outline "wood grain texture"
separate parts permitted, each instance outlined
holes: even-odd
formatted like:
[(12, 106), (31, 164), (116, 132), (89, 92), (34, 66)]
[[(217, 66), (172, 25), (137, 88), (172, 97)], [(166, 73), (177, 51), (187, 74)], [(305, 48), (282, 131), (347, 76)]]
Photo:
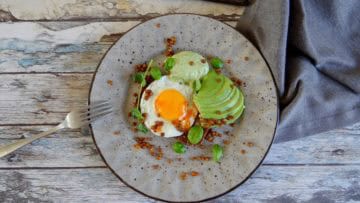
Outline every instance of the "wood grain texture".
[(71, 109), (83, 107), (87, 104), (88, 95), (92, 74), (40, 74), (32, 75), (23, 74), (15, 75), (11, 74), (1, 75), (0, 73), (0, 124), (12, 124), (16, 123), (29, 124), (55, 124), (60, 122), (64, 119), (66, 115)]
[[(274, 144), (264, 162), (264, 165), (318, 165), (322, 164), (327, 165), (343, 165), (347, 164), (356, 165), (360, 165), (360, 138), (360, 123), (347, 128), (330, 131), (322, 134), (284, 143)], [(80, 130), (66, 130), (56, 133), (48, 138), (44, 138), (29, 145), (0, 160), (0, 168), (13, 168), (36, 167), (44, 168), (55, 167), (101, 167), (105, 166), (98, 153), (87, 128)], [(0, 126), (0, 145), (8, 143), (24, 136), (27, 137), (46, 130), (49, 126)], [(108, 133), (116, 136), (112, 131)]]
[[(310, 166), (262, 166), (246, 183), (234, 191), (214, 201), (215, 202), (351, 202), (360, 201), (360, 166)], [(129, 188), (125, 186), (106, 168), (99, 168), (97, 169), (78, 169), (56, 170), (0, 170), (0, 202), (13, 201), (13, 202), (28, 201), (38, 202), (45, 201), (85, 202), (137, 202), (142, 201), (151, 202), (153, 201), (133, 191)]]
[[(15, 0), (0, 0), (0, 23), (0, 44), (0, 145), (41, 132), (61, 121), (71, 108), (84, 106), (87, 102), (87, 96), (92, 74), (103, 56), (113, 43), (128, 30), (146, 19), (168, 13), (195, 13), (212, 16), (234, 26), (237, 20), (243, 12), (243, 7), (205, 2), (198, 0), (97, 0), (93, 1), (71, 0), (58, 1), (44, 0), (33, 1)], [(244, 185), (229, 194), (213, 201), (217, 202), (360, 202), (360, 123), (348, 127), (293, 141), (273, 145), (264, 163)], [(0, 202), (154, 202), (123, 185), (105, 166), (96, 149), (88, 130), (85, 128), (81, 130), (65, 130), (33, 143), (0, 160)]]
[(144, 0), (94, 0), (90, 2), (78, 0), (69, 0), (55, 1), (47, 0), (37, 1), (15, 0), (0, 0), (0, 21), (13, 20), (68, 20), (79, 19), (83, 20), (100, 19), (104, 20), (137, 18), (144, 18), (156, 16), (168, 13), (195, 13), (205, 15), (209, 15), (224, 19), (237, 19), (243, 13), (244, 7), (230, 5), (226, 4), (210, 2), (205, 2), (198, 0), (178, 0), (174, 1), (164, 0), (154, 0), (150, 1)]
[(275, 144), (272, 146), (268, 155), (264, 161), (265, 164), (360, 164), (360, 122), (353, 125), (341, 129), (337, 129), (293, 141)]
[[(0, 168), (14, 168), (37, 167), (43, 168), (56, 167), (101, 167), (105, 166), (97, 150), (89, 133), (89, 129), (86, 127), (80, 130), (72, 130), (68, 129), (57, 132), (49, 137), (43, 138), (28, 145), (1, 159), (0, 160)], [(22, 138), (31, 136), (46, 130), (52, 126), (20, 126), (16, 127), (12, 126), (0, 126), (0, 146)]]
[[(0, 32), (0, 67), (1, 73), (24, 72), (93, 72), (96, 68), (106, 52), (116, 40), (132, 27), (140, 23), (140, 21), (127, 21), (125, 22), (95, 22), (91, 23), (81, 22), (48, 22), (36, 23), (32, 22), (10, 23), (0, 23), (0, 30), (6, 30), (6, 32)], [(232, 26), (236, 26), (236, 21), (223, 21)], [(27, 29), (27, 33), (22, 31)]]

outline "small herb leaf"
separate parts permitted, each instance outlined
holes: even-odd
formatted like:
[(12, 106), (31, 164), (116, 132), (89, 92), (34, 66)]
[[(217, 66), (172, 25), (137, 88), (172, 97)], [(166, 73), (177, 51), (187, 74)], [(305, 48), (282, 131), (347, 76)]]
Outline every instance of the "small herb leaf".
[(201, 140), (203, 136), (203, 128), (201, 126), (197, 125), (196, 125), (192, 127), (191, 128), (188, 133), (187, 137), (190, 143), (193, 144), (198, 144)]
[(182, 154), (186, 152), (186, 150), (185, 145), (180, 142), (177, 142), (173, 144), (172, 147), (173, 151), (179, 154)]
[(144, 124), (142, 123), (141, 123), (137, 125), (137, 130), (141, 131), (139, 132), (147, 133), (148, 131), (148, 130)]
[(143, 119), (143, 117), (139, 109), (137, 108), (133, 108), (131, 111), (131, 116), (136, 119), (141, 120)]
[(161, 78), (162, 74), (159, 68), (160, 67), (155, 67), (157, 66), (153, 67), (150, 69), (150, 74), (154, 80), (157, 80)]
[(175, 64), (175, 59), (171, 57), (167, 58), (164, 65), (165, 69), (165, 70), (170, 71), (173, 67)]
[(221, 159), (223, 155), (223, 149), (220, 145), (216, 144), (214, 146), (213, 144), (212, 150), (213, 160), (217, 162), (219, 162), (220, 158)]
[(138, 83), (141, 84), (145, 81), (145, 74), (141, 72), (140, 73), (136, 73), (133, 77), (133, 80)]
[(213, 68), (218, 69), (223, 67), (224, 66), (224, 62), (219, 58), (217, 57), (213, 57), (215, 58), (212, 58), (210, 62), (213, 67)]

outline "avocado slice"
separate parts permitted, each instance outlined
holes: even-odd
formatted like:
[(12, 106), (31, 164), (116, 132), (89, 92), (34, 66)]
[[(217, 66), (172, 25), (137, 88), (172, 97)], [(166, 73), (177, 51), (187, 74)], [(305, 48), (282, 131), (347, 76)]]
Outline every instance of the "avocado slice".
[(216, 103), (214, 103), (204, 104), (200, 102), (199, 105), (199, 110), (205, 112), (205, 111), (208, 112), (225, 111), (227, 108), (231, 107), (236, 104), (238, 99), (239, 99), (240, 93), (237, 88), (233, 88), (229, 97), (224, 99), (221, 99), (220, 102)]
[(221, 107), (220, 106), (218, 110), (212, 109), (212, 111), (201, 111), (199, 108), (200, 113), (202, 118), (221, 119), (225, 118), (229, 116), (234, 116), (239, 110), (243, 108), (244, 104), (244, 98), (243, 96), (237, 88), (238, 95), (237, 98), (234, 98), (233, 101), (237, 102), (233, 105), (231, 106)]
[(244, 104), (242, 107), (243, 108), (240, 108), (238, 112), (236, 112), (233, 116), (232, 114), (233, 118), (231, 119), (226, 121), (226, 124), (230, 124), (235, 122), (242, 114), (245, 108)]
[(215, 71), (211, 70), (202, 80), (202, 84), (199, 91), (193, 95), (194, 102), (200, 113), (200, 117), (206, 119), (214, 119), (218, 120), (223, 119), (230, 119), (225, 122), (227, 123), (231, 123), (241, 116), (244, 108), (244, 97), (240, 89), (237, 88), (230, 79), (221, 74), (216, 73)]
[(195, 95), (199, 98), (208, 98), (208, 97), (217, 93), (223, 88), (224, 88), (226, 82), (228, 82), (224, 76), (222, 75), (217, 74), (216, 72), (212, 70), (202, 79), (201, 87), (197, 95)]

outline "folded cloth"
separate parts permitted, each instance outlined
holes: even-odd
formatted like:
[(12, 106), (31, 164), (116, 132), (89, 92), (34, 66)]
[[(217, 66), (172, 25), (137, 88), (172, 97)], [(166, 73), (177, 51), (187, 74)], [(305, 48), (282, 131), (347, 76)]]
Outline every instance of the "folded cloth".
[(266, 60), (273, 74), (278, 91), (280, 106), (280, 121), (276, 133), (275, 142), (287, 141), (299, 138), (352, 124), (360, 121), (360, 0), (353, 0), (257, 0), (254, 4), (246, 9), (238, 24), (237, 28), (255, 44)]

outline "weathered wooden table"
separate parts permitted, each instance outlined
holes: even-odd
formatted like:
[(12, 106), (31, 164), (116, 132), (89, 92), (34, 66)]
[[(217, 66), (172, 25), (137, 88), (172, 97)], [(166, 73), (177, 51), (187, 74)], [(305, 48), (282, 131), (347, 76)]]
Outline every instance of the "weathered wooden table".
[[(28, 1), (12, 1), (0, 0), (0, 25), (0, 144), (38, 133), (60, 122), (72, 107), (85, 105), (93, 72), (107, 49), (125, 32), (135, 25), (159, 14), (188, 12), (208, 15), (234, 26), (245, 8), (193, 0), (128, 0), (88, 1), (72, 0), (52, 1), (48, 0)], [(246, 183), (231, 193), (220, 198), (216, 201), (257, 202), (360, 202), (360, 123), (349, 127), (290, 142), (273, 145), (264, 163)], [(65, 130), (35, 142), (0, 160), (0, 202), (39, 202), (46, 201), (77, 202), (90, 201), (94, 202), (145, 201), (153, 201), (124, 186), (106, 167), (99, 155), (87, 130)]]

